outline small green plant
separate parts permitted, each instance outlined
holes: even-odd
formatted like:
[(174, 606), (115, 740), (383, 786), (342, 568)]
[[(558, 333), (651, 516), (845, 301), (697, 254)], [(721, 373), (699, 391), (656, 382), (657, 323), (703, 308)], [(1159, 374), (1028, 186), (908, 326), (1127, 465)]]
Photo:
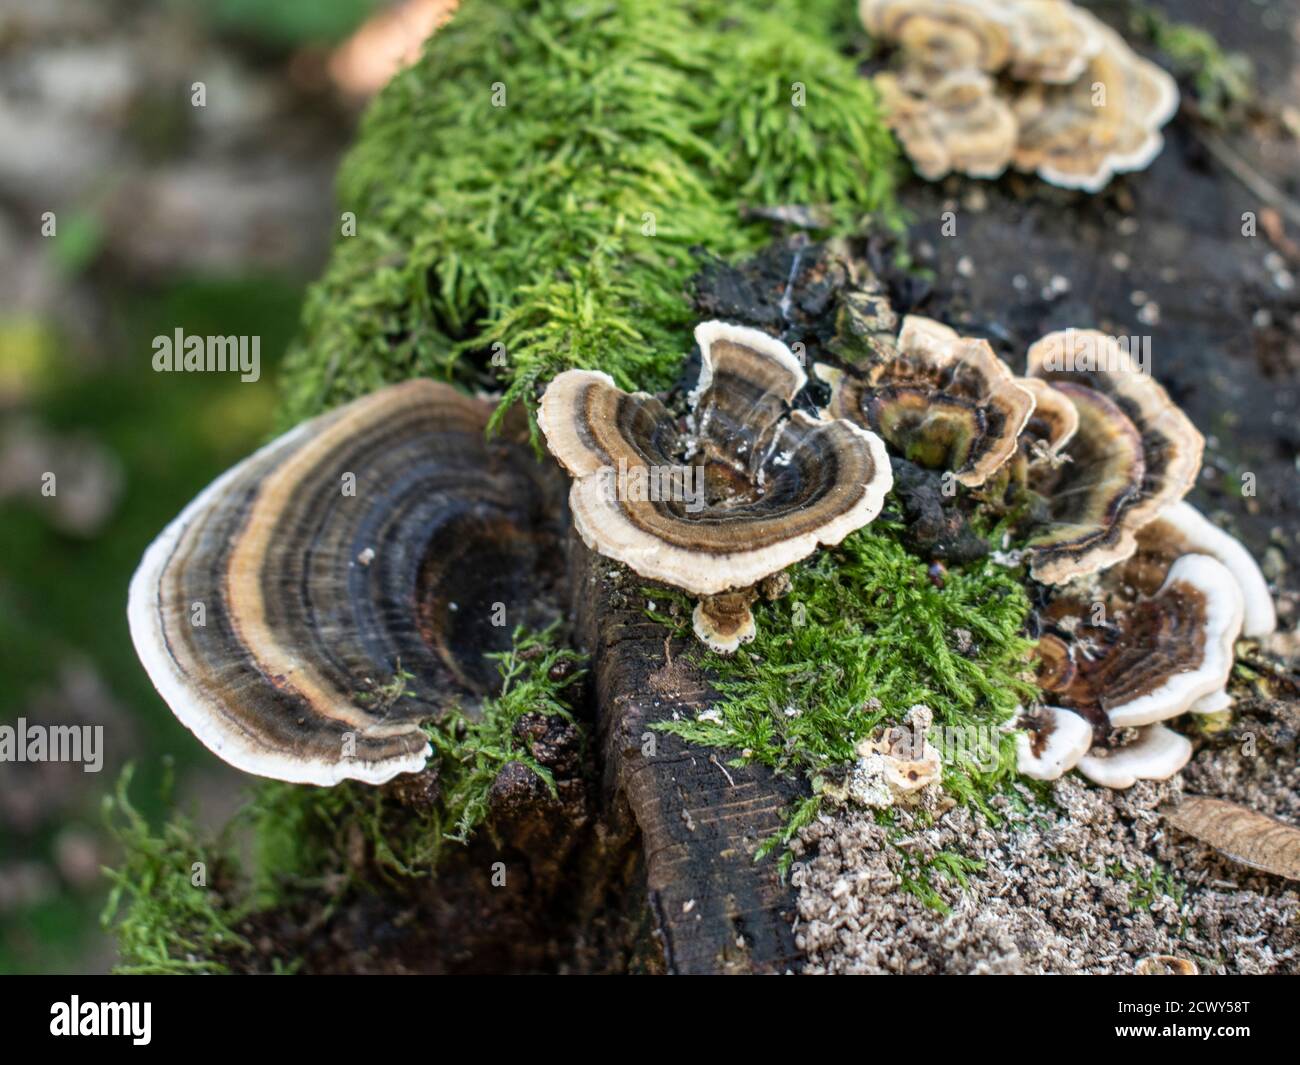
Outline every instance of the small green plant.
[(923, 860), (901, 847), (894, 846), (895, 852), (901, 856), (899, 877), (901, 890), (918, 898), (929, 908), (947, 915), (951, 909), (934, 885), (935, 876), (953, 880), (963, 888), (967, 887), (970, 877), (984, 870), (985, 862), (950, 851), (941, 851)]
[(1135, 909), (1148, 910), (1158, 898), (1167, 898), (1173, 901), (1176, 907), (1181, 907), (1186, 891), (1186, 885), (1158, 863), (1153, 863), (1150, 873), (1143, 873), (1138, 870), (1128, 869), (1118, 863), (1114, 863), (1106, 867), (1107, 874), (1113, 878), (1124, 881), (1131, 885), (1129, 891), (1129, 903)]
[(1253, 72), (1250, 60), (1242, 54), (1225, 52), (1211, 34), (1201, 28), (1172, 20), (1160, 10), (1144, 3), (1135, 4), (1131, 19), (1135, 31), (1145, 36), (1172, 61), (1177, 75), (1192, 79), (1200, 115), (1212, 125), (1224, 126), (1232, 114), (1251, 99), (1253, 94)]
[(464, 844), (483, 823), (489, 809), (489, 792), (498, 772), (509, 762), (518, 762), (530, 768), (554, 794), (556, 786), (550, 771), (535, 760), (531, 751), (515, 734), (515, 727), (525, 714), (538, 713), (573, 720), (565, 692), (582, 677), (581, 655), (555, 644), (555, 625), (539, 634), (516, 629), (512, 650), (491, 657), (498, 661), (502, 682), (501, 694), (485, 702), (480, 717), (472, 720), (456, 712), (428, 728), (438, 761), (444, 798), (442, 818), (446, 826), (444, 837)]
[(399, 659), (392, 679), (384, 684), (376, 687), (371, 691), (363, 691), (355, 694), (355, 699), (360, 703), (372, 709), (385, 710), (396, 704), (403, 697), (412, 695), (407, 689), (410, 682), (415, 679), (413, 674), (403, 669)]

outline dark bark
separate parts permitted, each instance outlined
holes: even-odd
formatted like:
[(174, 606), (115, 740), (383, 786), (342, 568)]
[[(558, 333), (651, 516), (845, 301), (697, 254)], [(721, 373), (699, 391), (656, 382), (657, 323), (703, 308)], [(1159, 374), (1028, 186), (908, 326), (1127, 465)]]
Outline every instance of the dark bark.
[(670, 639), (662, 626), (646, 618), (642, 579), (595, 556), (576, 541), (571, 554), (578, 643), (594, 663), (596, 722), (606, 795), (623, 797), (638, 826), (645, 869), (647, 900), (656, 920), (667, 971), (679, 973), (734, 972), (781, 972), (798, 964), (791, 930), (794, 896), (778, 875), (776, 859), (753, 860), (756, 847), (780, 828), (799, 787), (760, 766), (734, 768), (724, 765), (730, 754), (691, 747), (675, 737), (653, 731), (651, 726), (676, 714), (693, 716), (717, 697), (685, 654), (693, 640)]

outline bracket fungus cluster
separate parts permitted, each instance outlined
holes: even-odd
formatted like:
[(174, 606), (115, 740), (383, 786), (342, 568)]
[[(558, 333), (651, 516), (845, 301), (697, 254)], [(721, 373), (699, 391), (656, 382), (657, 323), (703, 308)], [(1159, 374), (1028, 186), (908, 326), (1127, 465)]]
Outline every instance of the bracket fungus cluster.
[[(568, 520), (590, 550), (697, 597), (694, 631), (710, 648), (728, 654), (755, 636), (754, 600), (782, 595), (784, 569), (874, 521), (894, 483), (893, 463), (941, 472), (972, 504), (1009, 517), (1034, 584), (1038, 685), (1045, 698), (1017, 719), (1020, 770), (1050, 780), (1073, 768), (1111, 788), (1175, 774), (1190, 757), (1191, 743), (1163, 723), (1182, 714), (1223, 711), (1237, 637), (1267, 635), (1277, 623), (1267, 584), (1247, 550), (1183, 501), (1200, 469), (1203, 440), (1165, 391), (1116, 340), (1086, 329), (1052, 333), (1029, 348), (1026, 376), (1018, 378), (987, 344), (925, 317), (908, 316), (894, 338), (891, 316), (852, 359), (816, 364), (814, 389), (788, 346), (757, 329), (712, 320), (696, 327), (700, 373), (678, 414), (653, 395), (623, 392), (604, 372), (571, 369), (552, 379), (541, 398), (537, 420), (550, 451), (569, 475)], [(550, 620), (563, 567), (563, 476), (531, 451), (521, 427), (487, 437), (490, 404), (434, 382), (414, 381), (388, 388), (301, 425), (236, 466), (202, 493), (151, 545), (131, 585), (129, 618), (136, 651), (178, 718), (223, 759), (252, 773), (322, 785), (349, 778), (377, 783), (422, 767), (430, 751), (423, 722), (491, 692), (483, 653), (505, 649), (504, 612), (517, 624)], [(808, 412), (818, 388), (825, 406)]]
[(1056, 459), (1030, 467), (1027, 484), (1040, 506), (1036, 517), (1041, 528), (1028, 540), (1033, 577), (1047, 584), (1059, 584), (1094, 572), (1127, 558), (1136, 548), (1136, 532), (1191, 489), (1201, 464), (1204, 441), (1197, 430), (1126, 346), (1099, 331), (1070, 329), (1049, 334), (1032, 345), (1028, 353), (1028, 379), (1041, 381), (1074, 408), (1073, 431), (1066, 437), (1061, 422), (1048, 426), (1048, 437), (1041, 442)]
[(543, 395), (537, 420), (552, 453), (573, 479), (569, 500), (574, 529), (592, 551), (628, 565), (634, 572), (701, 597), (692, 617), (697, 636), (718, 652), (729, 653), (755, 636), (751, 605), (762, 583), (825, 545), (833, 545), (877, 517), (893, 479), (884, 444), (875, 434), (846, 420), (814, 417), (790, 406), (807, 381), (802, 365), (785, 344), (757, 330), (714, 321), (699, 325), (694, 334), (702, 356), (699, 380), (689, 396), (690, 415), (679, 424), (659, 399), (643, 393), (625, 394), (606, 373), (573, 369), (556, 376)]
[(376, 784), (423, 767), (431, 749), (421, 724), (455, 703), (471, 703), (489, 690), (485, 652), (503, 650), (510, 630), (494, 623), (493, 609), (524, 622), (558, 557), (563, 514), (556, 483), (522, 440), (485, 437), (492, 405), (435, 382), (415, 381), (392, 386), (298, 426), (228, 471), (196, 498), (149, 547), (131, 583), (128, 612), (135, 649), (158, 690), (179, 719), (214, 753), (247, 773), (325, 786), (349, 778)]
[(876, 76), (891, 124), (920, 175), (933, 181), (955, 171), (977, 177), (998, 177), (1009, 165), (1062, 187), (1099, 191), (1118, 173), (1146, 168), (1164, 144), (1160, 131), (1178, 109), (1178, 87), (1166, 72), (1136, 54), (1121, 37), (1092, 14), (1064, 0), (860, 0), (860, 16), (868, 32), (898, 48), (898, 68)]
[[(1274, 608), (1261, 572), (1244, 548), (1183, 501), (1200, 468), (1203, 439), (1157, 383), (1113, 348), (1104, 366), (1057, 371), (1064, 334), (1053, 334), (1030, 349), (1029, 370), (1074, 403), (1079, 425), (1058, 456), (1029, 475), (1030, 492), (1046, 503), (1042, 530), (1028, 539), (1032, 575), (1052, 587), (1041, 608), (1040, 684), (1052, 704), (1027, 720), (1032, 730), (1021, 738), (1020, 769), (1029, 775), (1052, 780), (1073, 766), (1098, 783), (1123, 789), (1142, 779), (1164, 779), (1179, 771), (1191, 755), (1190, 742), (1161, 723), (1187, 712), (1204, 713), (1225, 709), (1237, 637), (1265, 635), (1275, 627)], [(1093, 334), (1094, 345), (1114, 344)]]
[(1039, 683), (1049, 703), (1019, 720), (1020, 770), (1030, 776), (1052, 780), (1073, 767), (1107, 787), (1130, 787), (1136, 780), (1173, 776), (1191, 756), (1191, 742), (1161, 723), (1184, 713), (1214, 713), (1230, 704), (1226, 689), (1238, 635), (1261, 636), (1275, 628), (1274, 608), (1263, 576), (1246, 549), (1183, 501), (1200, 469), (1204, 439), (1125, 345), (1097, 331), (1072, 329), (1048, 334), (1029, 348), (1026, 377), (1016, 378), (988, 345), (926, 318), (905, 318), (893, 351), (879, 345), (862, 365), (841, 368), (818, 364), (814, 373), (831, 388), (825, 415), (854, 421), (877, 432), (904, 458), (949, 475), (989, 504), (1015, 510), (1029, 572), (1042, 587), (1037, 615)]

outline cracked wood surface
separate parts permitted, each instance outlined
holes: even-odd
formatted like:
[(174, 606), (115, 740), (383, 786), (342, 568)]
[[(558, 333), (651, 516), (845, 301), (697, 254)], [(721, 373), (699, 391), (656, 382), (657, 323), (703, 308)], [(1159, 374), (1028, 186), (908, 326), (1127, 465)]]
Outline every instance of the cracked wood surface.
[(680, 715), (695, 715), (717, 699), (704, 677), (685, 659), (692, 640), (671, 639), (663, 626), (646, 618), (642, 578), (595, 556), (576, 541), (571, 552), (577, 635), (582, 650), (592, 656), (597, 734), (608, 792), (625, 798), (641, 834), (649, 898), (669, 973), (782, 973), (799, 962), (793, 939), (794, 894), (778, 875), (775, 855), (754, 863), (754, 849), (783, 825), (790, 802), (799, 794), (797, 783), (780, 780), (761, 766), (732, 767), (725, 764), (731, 754), (693, 747), (674, 736), (652, 731), (651, 724)]

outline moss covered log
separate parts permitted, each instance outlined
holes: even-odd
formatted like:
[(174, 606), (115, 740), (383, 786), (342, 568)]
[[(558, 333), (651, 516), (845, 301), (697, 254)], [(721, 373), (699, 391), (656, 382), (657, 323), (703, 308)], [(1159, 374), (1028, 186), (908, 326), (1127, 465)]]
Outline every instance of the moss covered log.
[(328, 270), (308, 295), (302, 332), (284, 375), (284, 426), (390, 382), (424, 375), (503, 391), (503, 405), (533, 400), (538, 383), (571, 366), (605, 369), (626, 389), (658, 389), (670, 385), (689, 346), (693, 312), (686, 291), (695, 246), (728, 258), (756, 248), (769, 238), (766, 224), (742, 221), (741, 205), (824, 204), (836, 229), (849, 230), (867, 214), (890, 215), (897, 162), (870, 83), (855, 72), (849, 7), (829, 0), (739, 6), (700, 0), (574, 2), (570, 0), (470, 0), (430, 42), (422, 60), (396, 78), (376, 100), (338, 179), (338, 204), (346, 219)]

